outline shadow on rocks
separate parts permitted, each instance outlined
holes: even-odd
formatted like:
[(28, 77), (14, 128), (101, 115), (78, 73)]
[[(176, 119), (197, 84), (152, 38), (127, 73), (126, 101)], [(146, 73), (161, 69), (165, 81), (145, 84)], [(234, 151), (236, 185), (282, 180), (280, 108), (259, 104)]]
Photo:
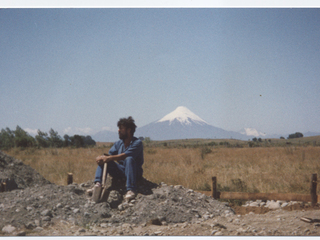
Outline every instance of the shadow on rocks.
[[(106, 186), (110, 186), (108, 188), (109, 194), (107, 202), (109, 203), (111, 208), (116, 208), (122, 203), (124, 199), (123, 198), (126, 193), (126, 179), (124, 178), (115, 178), (108, 175), (107, 179)], [(137, 193), (140, 194), (145, 195), (149, 195), (153, 194), (153, 193), (152, 189), (157, 188), (158, 184), (152, 182), (142, 177), (142, 178), (138, 179), (137, 184)]]
[[(158, 184), (151, 182), (143, 177), (137, 180), (137, 193), (140, 194), (145, 195), (149, 195), (153, 194), (152, 188), (153, 189), (158, 187)], [(124, 178), (113, 178), (109, 176), (108, 177), (111, 182), (109, 185), (111, 187), (107, 188), (111, 191), (111, 190), (115, 190), (119, 192), (122, 195), (126, 194), (126, 179)], [(107, 181), (107, 185), (108, 187), (108, 183)]]

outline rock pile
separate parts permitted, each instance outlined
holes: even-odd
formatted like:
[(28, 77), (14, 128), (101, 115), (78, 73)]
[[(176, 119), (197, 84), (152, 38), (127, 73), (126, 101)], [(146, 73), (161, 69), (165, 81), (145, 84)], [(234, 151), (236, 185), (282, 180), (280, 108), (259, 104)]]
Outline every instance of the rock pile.
[(42, 228), (62, 221), (84, 227), (94, 225), (116, 226), (124, 224), (146, 224), (163, 225), (177, 223), (198, 223), (217, 216), (230, 216), (234, 215), (234, 211), (229, 207), (227, 203), (220, 202), (205, 195), (179, 185), (173, 186), (169, 186), (163, 183), (159, 185), (144, 179), (139, 182), (139, 192), (135, 200), (128, 203), (123, 200), (124, 188), (122, 183), (114, 184), (109, 196), (108, 201), (96, 204), (86, 194), (86, 189), (93, 185), (92, 181), (79, 184), (73, 184), (66, 186), (58, 186), (47, 181), (39, 174), (28, 166), (19, 161), (0, 152), (0, 162), (1, 174), (9, 173), (16, 183), (17, 188), (11, 191), (0, 193), (0, 228), (4, 232), (14, 229), (26, 229), (39, 232)]
[(6, 189), (9, 191), (15, 189), (21, 189), (29, 187), (34, 187), (41, 186), (51, 183), (29, 166), (23, 164), (23, 162), (5, 154), (0, 150), (0, 182), (6, 182)]

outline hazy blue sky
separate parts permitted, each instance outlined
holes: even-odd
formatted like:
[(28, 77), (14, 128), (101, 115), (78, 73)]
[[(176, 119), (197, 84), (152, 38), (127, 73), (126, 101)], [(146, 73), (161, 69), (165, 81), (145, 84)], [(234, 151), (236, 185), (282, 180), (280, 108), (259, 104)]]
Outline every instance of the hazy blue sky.
[(132, 115), (139, 127), (158, 120), (179, 106), (185, 106), (211, 125), (225, 129), (237, 131), (245, 127), (252, 127), (268, 134), (315, 131), (320, 133), (320, 106), (319, 102), (320, 84), (320, 8), (131, 8), (99, 8), (51, 9), (33, 8), (21, 9), (0, 9), (0, 129), (7, 127), (14, 130), (17, 125), (25, 129), (41, 130), (47, 132), (52, 128), (61, 134), (91, 134), (102, 129), (115, 129), (119, 118)]

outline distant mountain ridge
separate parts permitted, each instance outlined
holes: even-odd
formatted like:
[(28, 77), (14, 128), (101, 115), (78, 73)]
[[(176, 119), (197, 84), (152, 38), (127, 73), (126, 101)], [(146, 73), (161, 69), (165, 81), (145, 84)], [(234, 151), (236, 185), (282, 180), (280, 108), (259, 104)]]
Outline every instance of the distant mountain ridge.
[(108, 130), (104, 130), (100, 131), (94, 134), (92, 137), (96, 142), (113, 142), (119, 139), (118, 137), (118, 133), (117, 132), (113, 132)]
[[(267, 134), (252, 128), (244, 128), (238, 132), (234, 131), (229, 131), (213, 126), (209, 124), (191, 111), (185, 107), (181, 106), (158, 120), (136, 129), (135, 137), (149, 137), (153, 140), (162, 140), (185, 139), (197, 138), (212, 139), (231, 139), (248, 140), (255, 137), (260, 138), (279, 138), (282, 136), (287, 138), (289, 134)], [(118, 140), (118, 133), (106, 130), (98, 132), (91, 137), (98, 142), (113, 142)], [(304, 134), (304, 137), (320, 135), (320, 133), (308, 132)]]

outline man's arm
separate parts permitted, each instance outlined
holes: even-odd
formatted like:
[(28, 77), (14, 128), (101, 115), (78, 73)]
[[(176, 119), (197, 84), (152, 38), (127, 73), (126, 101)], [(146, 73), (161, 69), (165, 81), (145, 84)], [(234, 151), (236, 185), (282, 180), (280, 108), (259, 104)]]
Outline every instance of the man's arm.
[(98, 165), (112, 161), (118, 161), (123, 160), (128, 156), (124, 153), (123, 153), (116, 155), (112, 155), (108, 156), (104, 155), (98, 156), (96, 159), (96, 161)]

